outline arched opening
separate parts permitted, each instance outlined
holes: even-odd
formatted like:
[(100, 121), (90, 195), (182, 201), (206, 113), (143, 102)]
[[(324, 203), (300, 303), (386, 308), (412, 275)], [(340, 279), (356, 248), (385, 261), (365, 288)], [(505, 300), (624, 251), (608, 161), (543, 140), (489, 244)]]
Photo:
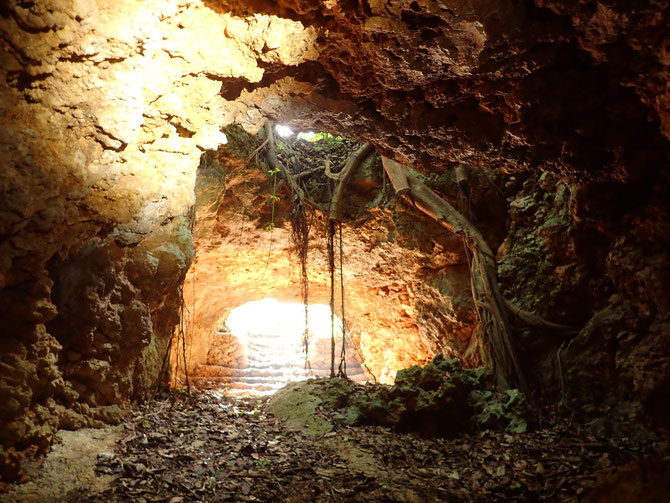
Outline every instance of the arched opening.
[[(325, 133), (302, 133), (283, 128), (276, 129), (278, 159), (295, 176), (309, 203), (305, 214), (308, 230), (303, 242), (306, 251), (304, 277), (294, 233), (295, 203), (289, 182), (268, 169), (263, 158), (264, 135), (251, 136), (234, 127), (224, 130), (231, 143), (204, 155), (197, 175), (194, 238), (196, 253), (184, 286), (184, 344), (173, 355), (176, 361), (185, 357), (191, 384), (222, 388), (232, 394), (270, 392), (293, 379), (331, 375), (331, 365), (337, 375), (344, 360), (347, 378), (392, 384), (398, 370), (427, 363), (439, 352), (449, 357), (466, 357), (472, 366), (480, 363), (473, 336), (476, 323), (471, 300), (467, 260), (460, 239), (396, 200), (377, 153), (370, 153), (347, 184), (342, 202), (342, 226), (329, 242), (327, 213), (334, 186), (323, 165), (328, 161), (330, 173), (337, 174), (362, 144)], [(305, 300), (309, 310), (310, 338), (307, 360), (302, 342)], [(175, 361), (174, 386), (186, 384), (183, 362)], [(336, 314), (335, 347), (331, 348), (330, 302)], [(243, 312), (255, 323), (267, 322), (266, 327), (239, 326)], [(272, 351), (271, 343), (281, 337), (284, 351)], [(342, 355), (342, 320), (346, 327), (344, 359)], [(290, 311), (293, 318), (283, 321)]]
[[(207, 353), (206, 365), (202, 367), (199, 384), (226, 390), (235, 395), (263, 395), (272, 393), (288, 383), (313, 377), (329, 376), (331, 368), (331, 337), (336, 337), (338, 369), (342, 358), (342, 322), (336, 314), (331, 325), (331, 311), (329, 306), (321, 304), (309, 305), (293, 302), (282, 302), (269, 298), (248, 302), (232, 309), (223, 326), (218, 329)], [(351, 340), (351, 335), (346, 332), (343, 363), (348, 377), (359, 382), (366, 382), (370, 376), (365, 372), (362, 360)], [(305, 321), (307, 316), (308, 323), (307, 332)]]

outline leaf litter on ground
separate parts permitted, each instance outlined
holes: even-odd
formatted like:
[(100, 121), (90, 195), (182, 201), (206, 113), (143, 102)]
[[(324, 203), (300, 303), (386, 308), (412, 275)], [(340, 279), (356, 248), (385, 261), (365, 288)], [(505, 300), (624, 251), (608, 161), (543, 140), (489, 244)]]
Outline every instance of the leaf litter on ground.
[[(580, 496), (594, 481), (598, 470), (631, 462), (644, 455), (613, 443), (599, 441), (576, 427), (556, 426), (524, 434), (513, 434), (490, 430), (466, 434), (451, 439), (422, 437), (377, 426), (348, 426), (331, 417), (336, 429), (323, 435), (312, 436), (289, 430), (263, 408), (268, 398), (238, 398), (211, 391), (194, 393), (189, 397), (171, 395), (154, 399), (135, 411), (125, 424), (125, 433), (112, 453), (98, 455), (97, 472), (101, 475), (112, 475), (116, 479), (104, 493), (92, 494), (82, 488), (70, 493), (68, 502), (121, 501), (173, 503), (234, 501), (271, 502), (413, 502), (578, 501)], [(320, 408), (317, 413), (327, 415), (328, 411)]]

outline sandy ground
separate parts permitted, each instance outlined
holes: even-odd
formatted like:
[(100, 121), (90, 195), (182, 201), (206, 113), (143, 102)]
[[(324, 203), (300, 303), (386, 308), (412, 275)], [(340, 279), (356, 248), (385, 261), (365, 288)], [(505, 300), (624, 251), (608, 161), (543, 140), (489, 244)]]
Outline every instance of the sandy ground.
[(96, 459), (99, 454), (113, 452), (114, 444), (121, 436), (123, 430), (122, 426), (112, 426), (99, 429), (88, 428), (75, 431), (60, 431), (57, 435), (58, 443), (54, 445), (40, 467), (38, 477), (25, 484), (15, 486), (7, 494), (0, 494), (0, 503), (45, 503), (65, 501), (67, 493), (75, 488), (88, 487), (93, 492), (103, 491), (110, 484), (111, 476), (96, 476), (94, 469), (96, 465)]

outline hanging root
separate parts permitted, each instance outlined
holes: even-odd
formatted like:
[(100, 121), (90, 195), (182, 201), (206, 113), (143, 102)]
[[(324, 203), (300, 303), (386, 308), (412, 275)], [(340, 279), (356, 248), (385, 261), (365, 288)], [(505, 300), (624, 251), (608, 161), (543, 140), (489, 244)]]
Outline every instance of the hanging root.
[[(186, 352), (185, 333), (185, 315), (184, 317), (185, 306), (182, 287), (180, 286), (178, 291), (179, 295), (179, 324), (171, 335), (165, 350), (163, 357), (156, 390), (157, 394), (161, 392), (165, 383), (168, 379), (168, 364), (172, 356), (173, 347), (175, 350), (175, 358), (174, 377), (176, 380), (176, 375), (179, 369), (181, 359), (183, 365), (187, 392), (190, 397), (190, 385)], [(179, 351), (181, 343), (181, 354)]]
[[(452, 232), (462, 237), (472, 256), (470, 263), (472, 296), (479, 318), (478, 332), (488, 349), (500, 385), (507, 388), (518, 387), (530, 400), (530, 392), (523, 369), (518, 358), (509, 317), (511, 313), (521, 319), (532, 321), (534, 325), (564, 331), (571, 328), (546, 322), (539, 317), (520, 310), (510, 309), (511, 304), (504, 299), (500, 291), (494, 254), (479, 231), (469, 220), (402, 166), (393, 160), (382, 157), (383, 166), (394, 187), (396, 194)], [(467, 195), (467, 176), (462, 168), (457, 171), (457, 180), (461, 188), (465, 208), (470, 207)]]
[(328, 214), (328, 257), (331, 287), (330, 307), (331, 311), (331, 377), (335, 377), (335, 348), (334, 319), (334, 294), (335, 260), (334, 245), (335, 225), (337, 221), (339, 232), (339, 249), (342, 328), (342, 342), (340, 360), (338, 368), (338, 376), (346, 378), (346, 337), (344, 284), (343, 273), (342, 210), (344, 191), (347, 183), (365, 158), (375, 150), (371, 144), (364, 144), (351, 155), (342, 169), (337, 173), (333, 173), (330, 168), (330, 162), (327, 158), (324, 164), (324, 171), (327, 177), (336, 182), (331, 198)]
[(363, 353), (355, 343), (353, 337), (349, 334), (349, 341), (356, 354), (358, 355), (362, 366), (373, 379), (373, 383), (377, 384), (377, 379), (375, 375), (371, 370), (367, 364), (364, 357)]
[(339, 269), (340, 277), (341, 301), (341, 311), (342, 333), (342, 340), (340, 360), (338, 371), (338, 377), (346, 378), (346, 328), (345, 305), (344, 280), (343, 275), (343, 248), (342, 225), (341, 220), (338, 224), (339, 236), (339, 261), (340, 271)]
[(305, 368), (309, 371), (311, 370), (309, 350), (310, 341), (308, 305), (309, 305), (309, 288), (307, 264), (308, 258), (309, 235), (311, 224), (307, 217), (305, 206), (302, 202), (294, 200), (291, 215), (291, 231), (290, 235), (292, 244), (294, 249), (297, 253), (300, 265), (301, 287), (301, 294), (304, 307), (305, 321), (305, 327), (302, 338), (303, 348), (305, 355)]
[(174, 339), (174, 331), (169, 338), (163, 357), (160, 370), (156, 388), (156, 393), (161, 393), (164, 389), (165, 384), (168, 380), (168, 363), (170, 360), (171, 355), (171, 351)]
[[(305, 327), (302, 340), (305, 357), (305, 369), (311, 371), (309, 351), (310, 340), (308, 307), (309, 303), (309, 286), (307, 265), (308, 261), (309, 235), (311, 224), (306, 212), (306, 203), (309, 202), (304, 191), (298, 182), (298, 177), (292, 175), (288, 169), (279, 161), (276, 150), (276, 144), (271, 121), (264, 125), (266, 138), (261, 147), (267, 145), (265, 157), (270, 170), (278, 170), (289, 185), (292, 195), (291, 230), (291, 240), (293, 247), (297, 253), (300, 264), (301, 284), (301, 294), (303, 303), (305, 307)], [(313, 202), (311, 206), (317, 206)]]
[(334, 291), (335, 271), (334, 244), (335, 227), (333, 220), (328, 220), (327, 226), (327, 247), (328, 263), (330, 279), (330, 304), (329, 302), (331, 319), (331, 367), (330, 378), (335, 377), (335, 343), (334, 320), (335, 289)]

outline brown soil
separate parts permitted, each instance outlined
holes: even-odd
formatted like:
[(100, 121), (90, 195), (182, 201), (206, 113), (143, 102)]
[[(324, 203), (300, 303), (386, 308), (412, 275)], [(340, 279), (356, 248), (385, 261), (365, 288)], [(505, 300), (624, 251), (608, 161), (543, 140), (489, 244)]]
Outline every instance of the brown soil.
[[(600, 442), (571, 426), (550, 427), (517, 436), (495, 431), (470, 432), (451, 439), (428, 439), (379, 427), (347, 427), (326, 410), (318, 408), (314, 413), (335, 426), (329, 432), (313, 435), (287, 429), (265, 409), (266, 399), (237, 399), (210, 392), (179, 398), (173, 396), (154, 400), (133, 414), (122, 428), (61, 433), (63, 441), (48, 458), (39, 479), (10, 494), (4, 501), (57, 501), (80, 502), (117, 501), (182, 503), (186, 502), (251, 501), (262, 502), (422, 502), (427, 501), (474, 502), (514, 501), (591, 501), (588, 496), (601, 474), (623, 467), (634, 470), (646, 461), (643, 455), (610, 442)], [(642, 482), (629, 490), (640, 496), (646, 489)], [(115, 442), (115, 454), (98, 456)]]

